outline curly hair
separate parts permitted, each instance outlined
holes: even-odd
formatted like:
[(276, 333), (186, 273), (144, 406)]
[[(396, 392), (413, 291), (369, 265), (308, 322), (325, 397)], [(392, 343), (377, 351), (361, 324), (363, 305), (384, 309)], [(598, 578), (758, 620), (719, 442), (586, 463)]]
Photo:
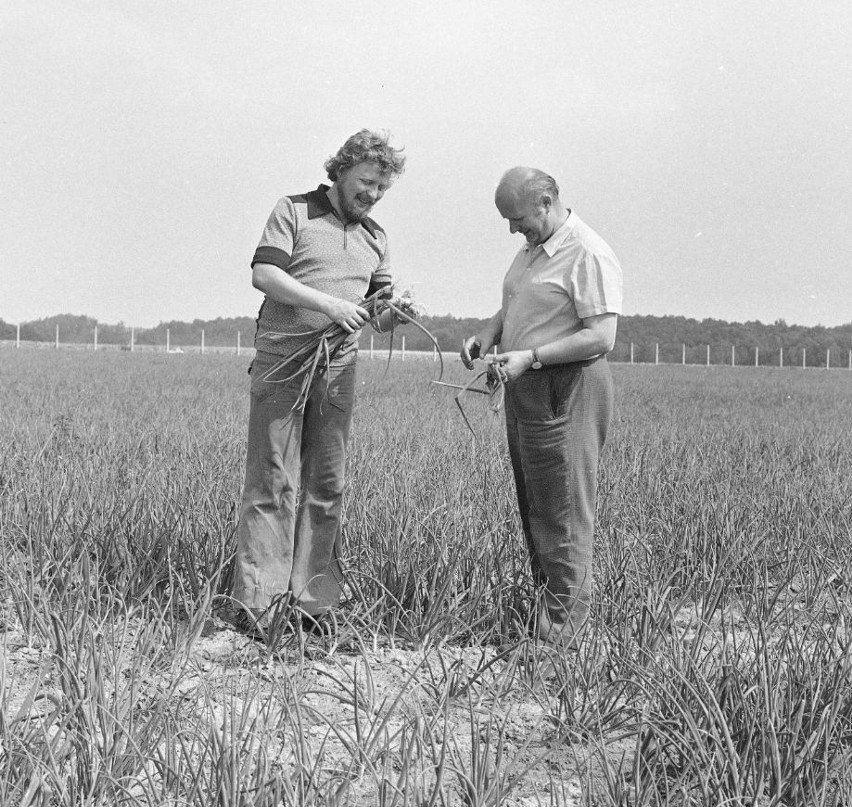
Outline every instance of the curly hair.
[(403, 148), (395, 149), (389, 145), (390, 134), (386, 132), (380, 133), (366, 129), (362, 129), (354, 135), (350, 136), (336, 154), (324, 163), (324, 167), (330, 180), (337, 181), (340, 172), (362, 162), (369, 162), (377, 164), (382, 173), (396, 177), (403, 173), (406, 158), (402, 154)]

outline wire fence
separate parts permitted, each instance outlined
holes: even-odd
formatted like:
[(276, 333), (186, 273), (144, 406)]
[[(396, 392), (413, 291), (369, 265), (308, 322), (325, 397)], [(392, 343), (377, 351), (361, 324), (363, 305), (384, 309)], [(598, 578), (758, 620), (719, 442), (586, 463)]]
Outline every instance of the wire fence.
[[(232, 345), (208, 344), (203, 329), (197, 342), (189, 345), (184, 339), (179, 344), (172, 341), (170, 329), (166, 329), (164, 341), (160, 344), (136, 343), (134, 329), (131, 329), (128, 342), (99, 342), (97, 327), (93, 331), (92, 341), (84, 342), (62, 341), (59, 327), (55, 331), (55, 338), (51, 341), (21, 340), (19, 328), (15, 340), (0, 340), (0, 347), (88, 351), (164, 352), (171, 354), (203, 354), (207, 353), (226, 354), (253, 354), (255, 347), (245, 345), (241, 332), (236, 332)], [(437, 361), (439, 357), (437, 351), (434, 347), (429, 350), (407, 350), (404, 334), (392, 353), (394, 357), (404, 359), (408, 356), (420, 358), (427, 357)], [(368, 341), (362, 337), (359, 347), (370, 359), (380, 354), (386, 358), (388, 353), (379, 346), (371, 334)]]
[[(757, 346), (728, 344), (652, 343), (619, 342), (609, 356), (609, 361), (633, 365), (688, 365), (750, 367), (852, 369), (852, 349), (799, 346), (768, 348)], [(195, 353), (240, 354), (253, 352), (254, 348), (244, 342), (241, 332), (236, 331), (232, 345), (207, 344), (203, 328), (195, 344), (187, 344), (184, 338), (180, 344), (173, 343), (169, 329), (165, 329), (165, 338), (161, 344), (136, 343), (134, 328), (130, 330), (129, 340), (125, 342), (99, 342), (97, 326), (93, 329), (91, 342), (62, 342), (60, 330), (57, 325), (53, 341), (21, 340), (19, 327), (14, 340), (0, 340), (1, 347), (85, 350), (117, 350), (135, 352)], [(393, 357), (403, 360), (407, 357), (438, 359), (437, 350), (407, 350), (404, 334), (393, 352)], [(387, 351), (371, 336), (361, 336), (360, 347), (362, 356), (373, 358), (380, 355), (386, 359)], [(448, 352), (452, 357), (454, 350)]]
[(672, 364), (713, 366), (724, 365), (738, 367), (797, 367), (801, 368), (816, 367), (852, 370), (852, 349), (835, 348), (814, 346), (810, 347), (796, 346), (768, 348), (757, 346), (726, 344), (676, 344), (664, 343), (642, 344), (630, 342), (618, 344), (610, 356), (611, 361), (633, 364)]

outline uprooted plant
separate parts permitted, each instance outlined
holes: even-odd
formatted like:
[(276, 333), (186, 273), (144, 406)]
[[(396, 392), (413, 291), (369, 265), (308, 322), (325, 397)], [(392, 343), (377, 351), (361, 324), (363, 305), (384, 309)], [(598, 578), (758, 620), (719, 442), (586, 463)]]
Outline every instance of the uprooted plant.
[[(296, 337), (303, 339), (302, 345), (281, 358), (262, 378), (269, 383), (285, 383), (301, 377), (300, 393), (293, 406), (294, 411), (304, 409), (316, 376), (329, 366), (352, 334), (335, 321), (327, 326), (299, 334), (273, 333), (268, 335), (273, 341)], [(382, 332), (381, 319), (386, 312), (391, 312), (390, 323), (390, 343), (388, 364), (392, 356), (394, 331), (397, 324), (412, 324), (427, 336), (434, 346), (440, 361), (439, 381), (443, 374), (443, 359), (437, 340), (416, 318), (417, 313), (410, 295), (404, 294), (395, 297), (391, 288), (382, 287), (366, 297), (358, 304), (370, 314), (370, 321), (376, 331)]]
[[(439, 379), (432, 383), (459, 390), (454, 399), (465, 422), (472, 435), (476, 438), (476, 434), (464, 410), (462, 403), (462, 397), (469, 393), (474, 393), (487, 395), (489, 399), (489, 411), (496, 413), (502, 409), (505, 397), (505, 378), (499, 370), (499, 365), (490, 358), (486, 360), (486, 368), (477, 373), (466, 385), (460, 385), (443, 382)], [(484, 378), (485, 387), (476, 386)]]

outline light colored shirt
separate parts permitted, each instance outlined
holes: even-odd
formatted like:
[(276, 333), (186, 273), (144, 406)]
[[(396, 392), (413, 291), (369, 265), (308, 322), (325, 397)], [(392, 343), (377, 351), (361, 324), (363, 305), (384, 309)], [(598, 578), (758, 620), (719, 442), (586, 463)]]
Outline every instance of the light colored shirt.
[(565, 222), (543, 244), (533, 247), (526, 243), (517, 254), (504, 279), (502, 302), (502, 335), (500, 346), (503, 351), (533, 349), (580, 331), (584, 318), (610, 313), (622, 313), (622, 272), (617, 258), (608, 244), (572, 211)]
[[(389, 254), (385, 232), (374, 220), (367, 218), (359, 222), (345, 223), (338, 217), (327, 195), (328, 187), (322, 184), (314, 192), (281, 198), (270, 215), (251, 263), (273, 264), (307, 286), (351, 302), (360, 302), (367, 294), (391, 283)], [(305, 333), (330, 326), (331, 321), (322, 313), (265, 298), (258, 315), (255, 348), (280, 355), (289, 354), (312, 339)], [(348, 337), (332, 364), (338, 366), (353, 362), (357, 355), (357, 332)]]

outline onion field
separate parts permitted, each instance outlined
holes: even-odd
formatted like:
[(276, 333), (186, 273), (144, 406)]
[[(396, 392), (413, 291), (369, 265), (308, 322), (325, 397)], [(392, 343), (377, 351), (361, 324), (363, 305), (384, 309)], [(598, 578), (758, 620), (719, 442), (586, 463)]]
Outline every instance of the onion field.
[[(348, 578), (335, 638), (317, 639), (290, 628), (283, 613), (268, 645), (235, 632), (227, 595), (244, 456), (249, 391), (246, 357), (3, 349), (0, 363), (0, 805), (111, 805), (294, 805), (446, 806), (547, 805), (839, 805), (852, 803), (852, 377), (848, 370), (613, 365), (618, 404), (600, 471), (592, 623), (577, 656), (553, 661), (525, 638), (532, 593), (500, 414), (488, 411), (486, 397), (469, 394), (462, 401), (476, 437), (467, 428), (449, 388), (435, 386), (439, 364), (427, 359), (360, 360), (357, 405), (350, 447), (342, 553)], [(464, 385), (471, 375), (448, 353), (444, 380)]]

